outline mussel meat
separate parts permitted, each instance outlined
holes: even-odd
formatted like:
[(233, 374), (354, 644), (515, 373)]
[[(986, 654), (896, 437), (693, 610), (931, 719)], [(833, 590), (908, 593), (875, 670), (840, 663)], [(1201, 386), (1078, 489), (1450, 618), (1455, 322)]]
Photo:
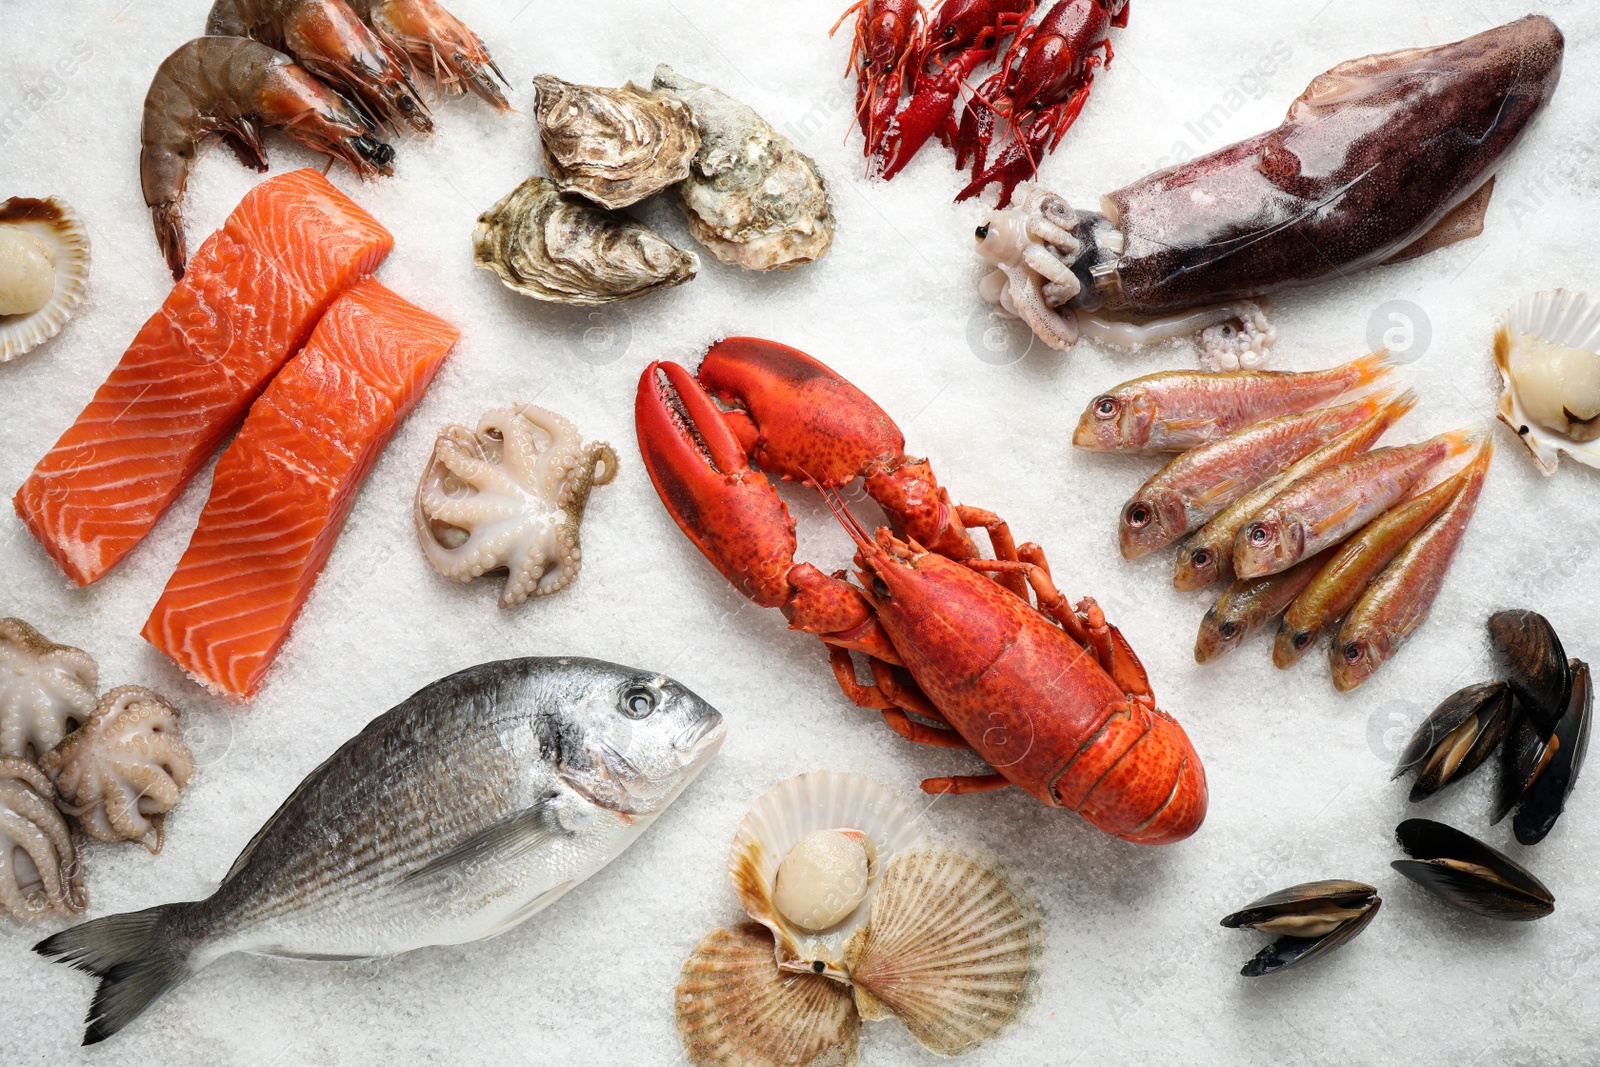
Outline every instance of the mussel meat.
[(1550, 914), (1554, 909), (1554, 899), (1549, 889), (1535, 876), (1508, 857), (1484, 843), (1445, 824), (1423, 819), (1411, 819), (1401, 823), (1395, 832), (1398, 842), (1411, 859), (1392, 861), (1391, 866), (1401, 874), (1455, 906), (1487, 918), (1512, 921), (1530, 921)]
[(1536, 726), (1546, 731), (1553, 728), (1566, 709), (1568, 693), (1571, 682), (1566, 654), (1552, 626), (1544, 616), (1530, 610), (1508, 610), (1495, 613), (1488, 620), (1489, 636), (1513, 692)]
[(537, 176), (529, 178), (479, 218), (474, 235), (474, 263), (495, 272), (508, 287), (536, 299), (581, 306), (592, 306), (633, 298), (687, 281), (696, 275), (700, 262), (694, 253), (681, 251), (645, 225), (594, 206), (579, 197), (561, 193), (550, 180)]
[(1408, 797), (1412, 803), (1422, 800), (1454, 781), (1465, 777), (1481, 765), (1503, 738), (1512, 715), (1512, 694), (1505, 681), (1470, 685), (1447, 697), (1419, 727), (1402, 754), (1393, 777), (1397, 779), (1415, 767), (1418, 774)]
[(577, 193), (603, 207), (614, 210), (634, 204), (687, 178), (701, 142), (689, 106), (668, 94), (640, 88), (630, 82), (617, 89), (573, 84), (544, 73), (534, 78), (537, 120), (544, 162), (555, 185), (564, 192)]
[(1354, 881), (1324, 880), (1297, 885), (1272, 893), (1223, 918), (1220, 925), (1230, 928), (1250, 928), (1279, 936), (1245, 964), (1240, 973), (1249, 978), (1275, 973), (1343, 944), (1361, 933), (1377, 913), (1382, 902), (1374, 887)]

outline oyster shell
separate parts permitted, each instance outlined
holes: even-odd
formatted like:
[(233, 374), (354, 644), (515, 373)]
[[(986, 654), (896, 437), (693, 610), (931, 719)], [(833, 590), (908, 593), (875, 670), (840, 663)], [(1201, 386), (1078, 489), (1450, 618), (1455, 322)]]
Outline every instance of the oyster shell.
[(993, 854), (941, 841), (909, 849), (890, 861), (871, 903), (870, 922), (853, 936), (846, 950), (846, 963), (859, 1011), (868, 1020), (897, 1016), (923, 1046), (941, 1055), (958, 1055), (1012, 1028), (1022, 1020), (1036, 998), (1043, 944), (1039, 914), (1030, 894), (1010, 878)]
[(1523, 867), (1495, 849), (1450, 826), (1429, 820), (1413, 819), (1401, 823), (1396, 830), (1397, 841), (1412, 859), (1393, 861), (1390, 867), (1453, 905), (1485, 917), (1502, 920), (1525, 921), (1541, 918), (1554, 911), (1554, 898), (1546, 886)]
[(474, 234), (474, 258), (476, 265), (494, 271), (508, 287), (536, 299), (581, 306), (594, 306), (632, 298), (685, 282), (696, 275), (700, 263), (694, 253), (681, 251), (645, 225), (591, 205), (579, 197), (562, 194), (550, 180), (532, 176), (479, 217)]
[(698, 125), (701, 144), (688, 177), (677, 189), (693, 235), (722, 262), (755, 270), (788, 269), (819, 259), (831, 245), (835, 224), (827, 188), (813, 161), (747, 106), (716, 89), (679, 75), (664, 63), (656, 68), (652, 88), (668, 91), (689, 105)]
[[(803, 774), (778, 784), (755, 803), (736, 831), (728, 866), (736, 893), (749, 916), (773, 931), (777, 964), (785, 971), (819, 974), (845, 980), (844, 953), (847, 940), (870, 919), (872, 895), (882, 877), (885, 863), (921, 839), (922, 833), (913, 810), (885, 787), (859, 774), (823, 771)], [(868, 856), (867, 884), (858, 904), (836, 923), (820, 931), (809, 930), (785, 916), (774, 898), (780, 865), (810, 832), (821, 829), (845, 830), (860, 834)]]
[(1503, 314), (1495, 334), (1494, 357), (1502, 379), (1502, 391), (1497, 407), (1497, 416), (1516, 432), (1544, 474), (1554, 474), (1562, 452), (1592, 467), (1600, 467), (1600, 302), (1581, 292), (1556, 289), (1525, 296)]
[(1374, 887), (1356, 881), (1326, 880), (1295, 885), (1268, 895), (1221, 919), (1221, 925), (1228, 928), (1249, 928), (1279, 936), (1244, 965), (1240, 973), (1249, 978), (1278, 972), (1340, 946), (1361, 933), (1376, 915), (1382, 902)]
[(758, 923), (749, 922), (711, 933), (698, 944), (682, 968), (675, 998), (676, 1025), (685, 1047), (687, 1061), (695, 1067), (854, 1067), (859, 1061), (858, 1046), (860, 1023), (849, 988), (824, 976), (783, 972), (774, 965), (773, 933)]
[(0, 363), (21, 355), (59, 333), (82, 299), (90, 271), (90, 245), (87, 227), (68, 203), (56, 197), (41, 199), (14, 197), (0, 203)]
[(536, 114), (544, 162), (552, 180), (563, 192), (577, 193), (607, 209), (624, 208), (687, 178), (700, 141), (692, 113), (684, 102), (667, 94), (637, 87), (631, 81), (618, 89), (579, 85), (543, 73), (533, 79), (536, 92)]

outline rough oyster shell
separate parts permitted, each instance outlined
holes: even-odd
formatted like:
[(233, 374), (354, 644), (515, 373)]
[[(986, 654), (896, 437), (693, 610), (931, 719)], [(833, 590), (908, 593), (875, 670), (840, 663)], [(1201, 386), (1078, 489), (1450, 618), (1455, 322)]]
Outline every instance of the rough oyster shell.
[(698, 124), (701, 143), (689, 176), (677, 189), (693, 235), (721, 261), (755, 270), (788, 269), (819, 259), (831, 245), (835, 224), (827, 188), (813, 161), (746, 105), (709, 86), (683, 77), (664, 64), (657, 67), (652, 88), (668, 91), (689, 105)]
[(35, 921), (52, 916), (68, 916), (84, 912), (88, 902), (72, 833), (54, 803), (55, 790), (45, 773), (25, 759), (0, 755), (0, 905), (23, 921)]
[[(758, 800), (738, 827), (729, 859), (729, 871), (737, 894), (748, 915), (774, 932), (777, 964), (785, 971), (822, 974), (841, 980), (845, 979), (844, 952), (848, 939), (869, 920), (874, 891), (883, 875), (884, 866), (923, 836), (915, 813), (889, 789), (859, 774), (823, 771), (804, 774), (780, 783)], [(795, 844), (814, 829), (857, 830), (869, 843), (869, 884), (861, 903), (832, 928), (812, 933), (788, 921), (777, 908), (773, 898), (778, 868)]]
[(685, 1047), (687, 1061), (695, 1067), (854, 1067), (859, 1062), (858, 1045), (860, 1022), (849, 988), (824, 976), (783, 972), (774, 965), (772, 932), (757, 923), (742, 923), (730, 929), (717, 929), (699, 943), (682, 968), (675, 999), (677, 1027)]
[(579, 197), (562, 194), (550, 180), (537, 176), (529, 178), (479, 218), (474, 234), (474, 263), (495, 272), (509, 288), (540, 300), (590, 307), (631, 298), (685, 282), (697, 274), (699, 263), (695, 253), (681, 251), (645, 225), (591, 205)]
[[(14, 197), (0, 204), (0, 236), (9, 246), (18, 235), (30, 250), (42, 251), (55, 275), (53, 288), (43, 305), (25, 314), (0, 314), (0, 363), (21, 355), (59, 333), (81, 302), (90, 272), (90, 242), (86, 225), (70, 205), (55, 196), (42, 199)], [(9, 277), (7, 257), (0, 253), (0, 289), (22, 280)], [(10, 270), (21, 270), (20, 263)]]
[(22, 619), (13, 618), (0, 619), (0, 755), (38, 760), (90, 717), (95, 708), (98, 678), (95, 660), (84, 650), (51, 642)]
[(1030, 894), (1010, 878), (993, 854), (944, 841), (907, 850), (890, 861), (870, 905), (870, 922), (853, 936), (846, 950), (846, 964), (860, 1014), (868, 1020), (897, 1016), (924, 1047), (942, 1055), (958, 1055), (1016, 1026), (1036, 999), (1043, 942), (1039, 914)]
[[(1562, 452), (1587, 465), (1600, 468), (1600, 386), (1600, 302), (1581, 292), (1555, 289), (1528, 295), (1512, 305), (1502, 316), (1495, 335), (1494, 357), (1502, 379), (1502, 391), (1496, 412), (1528, 448), (1540, 470), (1547, 476), (1555, 473)], [(1558, 367), (1539, 346), (1540, 341), (1573, 349), (1592, 356), (1592, 362), (1577, 358), (1584, 365)], [(1561, 406), (1561, 426), (1543, 409)], [(1574, 383), (1572, 370), (1583, 370)], [(1573, 395), (1551, 399), (1565, 390)]]
[(664, 93), (639, 88), (630, 82), (618, 89), (579, 85), (543, 73), (533, 79), (536, 90), (536, 114), (544, 162), (554, 183), (564, 192), (577, 193), (607, 209), (624, 208), (687, 178), (700, 141), (692, 113), (684, 102)]
[(44, 756), (39, 765), (56, 787), (62, 808), (74, 816), (90, 836), (103, 841), (139, 840), (153, 855), (162, 851), (164, 815), (176, 806), (196, 766), (191, 750), (178, 734), (178, 711), (164, 699), (145, 687), (120, 686), (103, 695), (90, 720)]

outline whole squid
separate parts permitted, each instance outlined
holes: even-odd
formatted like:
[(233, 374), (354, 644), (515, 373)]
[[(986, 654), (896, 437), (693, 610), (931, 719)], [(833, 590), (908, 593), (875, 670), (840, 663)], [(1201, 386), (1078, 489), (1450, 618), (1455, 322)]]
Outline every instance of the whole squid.
[(1554, 93), (1560, 73), (1565, 39), (1548, 17), (1532, 15), (1454, 43), (1369, 56), (1340, 64), (1312, 80), (1277, 128), (1204, 156), (1158, 171), (1104, 197), (1099, 212), (1073, 210), (1062, 198), (1036, 185), (1022, 186), (1013, 208), (995, 211), (977, 230), (977, 253), (999, 269), (983, 284), (983, 296), (1027, 322), (1047, 345), (1066, 350), (1083, 333), (1116, 343), (1141, 344), (1239, 319), (1246, 324), (1244, 343), (1260, 351), (1270, 340), (1251, 298), (1423, 254), (1480, 233), (1495, 171)]

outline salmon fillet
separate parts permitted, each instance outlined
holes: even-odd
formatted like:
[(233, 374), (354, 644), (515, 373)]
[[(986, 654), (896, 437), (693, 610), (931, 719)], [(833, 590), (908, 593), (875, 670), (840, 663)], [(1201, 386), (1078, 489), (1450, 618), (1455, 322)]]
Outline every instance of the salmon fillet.
[(242, 698), (254, 693), (331, 551), (363, 480), (460, 335), (449, 323), (408, 303), (373, 279), (365, 279), (332, 304), (301, 353), (289, 362), (253, 406), (239, 433), (218, 462), (211, 491), (190, 544), (144, 628), (143, 636), (187, 671), (215, 689)]
[(14, 496), (14, 508), (43, 547), (77, 585), (88, 585), (103, 576), (144, 537), (198, 469), (237, 426), (268, 381), (302, 344), (331, 301), (381, 262), (394, 244), (391, 234), (314, 170), (300, 170), (268, 179), (249, 191), (222, 226), (194, 253), (185, 276), (141, 330), (107, 380)]

